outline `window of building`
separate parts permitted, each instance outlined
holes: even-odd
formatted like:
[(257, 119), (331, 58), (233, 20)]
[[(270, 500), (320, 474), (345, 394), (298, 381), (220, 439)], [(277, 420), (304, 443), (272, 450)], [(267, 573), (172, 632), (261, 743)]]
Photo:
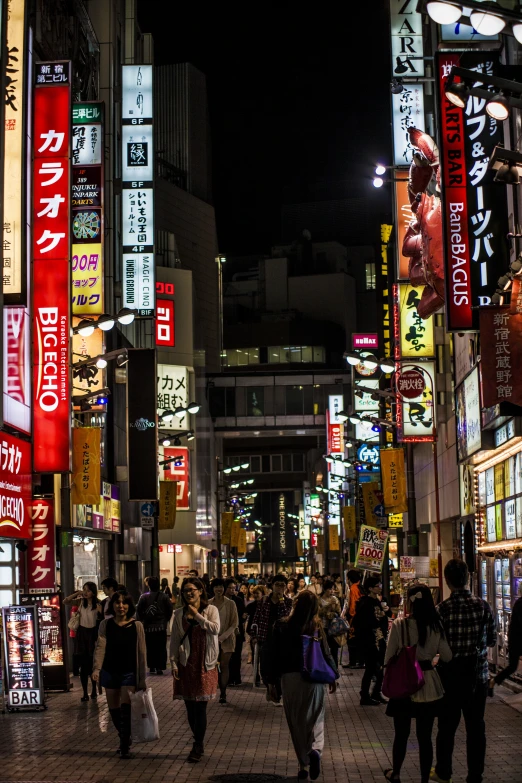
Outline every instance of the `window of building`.
[(271, 472), (281, 472), (282, 468), (282, 459), (281, 455), (272, 455), (271, 458)]
[(253, 473), (260, 473), (261, 471), (261, 457), (259, 456), (251, 456), (250, 459), (250, 472)]
[(293, 472), (304, 472), (304, 454), (293, 454)]
[(224, 366), (245, 366), (253, 364), (259, 364), (259, 348), (226, 349), (223, 353), (223, 362)]
[(291, 472), (292, 470), (292, 455), (290, 454), (286, 454), (282, 456), (282, 470), (285, 472)]
[(365, 263), (365, 282), (367, 290), (376, 290), (376, 278), (375, 263)]
[(301, 350), (301, 360), (303, 363), (312, 362), (313, 360), (313, 350), (311, 346), (303, 346)]
[(325, 351), (324, 347), (301, 346), (268, 346), (267, 351), (267, 362), (272, 364), (295, 363), (325, 362)]
[(325, 361), (325, 351), (324, 347), (313, 347), (313, 361), (316, 363), (324, 363)]
[(268, 473), (271, 471), (270, 456), (271, 455), (262, 455), (262, 472), (264, 473)]
[(286, 415), (303, 415), (303, 405), (304, 395), (302, 386), (286, 386)]
[(247, 400), (246, 403), (247, 407), (246, 416), (264, 416), (264, 387), (246, 387), (246, 396)]
[(235, 388), (231, 387), (210, 387), (209, 392), (209, 403), (210, 413), (212, 418), (225, 417), (234, 417), (236, 414)]

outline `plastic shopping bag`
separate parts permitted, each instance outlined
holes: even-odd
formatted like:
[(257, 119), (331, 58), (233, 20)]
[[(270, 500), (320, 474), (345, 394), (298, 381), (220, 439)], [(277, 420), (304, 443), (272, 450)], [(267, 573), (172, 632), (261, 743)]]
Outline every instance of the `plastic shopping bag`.
[(153, 704), (151, 688), (147, 688), (130, 694), (131, 704), (131, 735), (134, 743), (154, 741), (160, 739), (158, 718)]

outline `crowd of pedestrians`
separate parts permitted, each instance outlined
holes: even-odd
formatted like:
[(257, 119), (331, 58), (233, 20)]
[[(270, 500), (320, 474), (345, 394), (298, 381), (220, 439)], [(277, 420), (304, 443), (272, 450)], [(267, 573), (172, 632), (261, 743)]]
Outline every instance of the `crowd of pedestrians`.
[[(451, 781), (455, 734), (463, 715), (467, 739), (468, 783), (482, 783), (486, 750), (485, 715), (487, 694), (515, 670), (522, 652), (522, 598), (515, 604), (509, 638), (509, 667), (490, 678), (486, 649), (496, 644), (496, 629), (490, 606), (468, 590), (468, 568), (462, 560), (450, 560), (443, 571), (450, 596), (436, 607), (430, 587), (413, 582), (396, 617), (384, 593), (380, 577), (364, 575), (355, 569), (347, 572), (345, 585), (339, 574), (314, 575), (305, 579), (303, 574), (251, 576), (243, 581), (201, 578), (193, 571), (180, 584), (177, 576), (172, 585), (151, 575), (136, 606), (124, 586), (109, 577), (101, 585), (106, 598), (99, 602), (97, 586), (90, 582), (64, 601), (73, 608), (75, 668), (80, 677), (84, 701), (97, 698), (100, 689), (105, 687), (110, 714), (119, 736), (121, 758), (131, 757), (131, 693), (146, 688), (146, 675), (161, 675), (166, 671), (168, 634), (174, 698), (184, 700), (194, 742), (187, 761), (196, 764), (204, 754), (208, 702), (219, 697), (219, 704), (227, 704), (227, 688), (241, 685), (241, 662), (245, 644), (252, 685), (265, 688), (267, 705), (283, 707), (299, 768), (298, 780), (315, 780), (320, 775), (324, 736), (326, 686), (333, 695), (338, 687), (339, 669), (361, 669), (360, 706), (377, 709), (382, 705), (395, 726), (391, 768), (382, 771), (387, 780), (399, 782), (413, 720), (417, 737), (421, 783)], [(434, 757), (432, 734), (436, 722), (437, 728)]]

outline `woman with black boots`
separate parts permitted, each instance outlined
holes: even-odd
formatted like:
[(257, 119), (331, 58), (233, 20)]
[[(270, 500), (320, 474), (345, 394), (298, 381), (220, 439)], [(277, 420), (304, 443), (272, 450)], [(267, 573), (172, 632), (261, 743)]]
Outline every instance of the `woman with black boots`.
[[(382, 585), (380, 577), (369, 577), (364, 584), (365, 595), (357, 602), (354, 620), (355, 631), (360, 642), (365, 662), (365, 670), (361, 683), (360, 704), (364, 706), (377, 706), (388, 702), (382, 697), (381, 690), (383, 679), (384, 658), (386, 650), (386, 642), (388, 631), (388, 619), (392, 617), (392, 613), (387, 603), (382, 597)], [(374, 676), (375, 682), (371, 695), (369, 689)]]
[(215, 606), (209, 605), (203, 582), (196, 577), (188, 577), (183, 582), (181, 592), (183, 607), (175, 610), (170, 643), (170, 656), (174, 681), (173, 698), (185, 700), (189, 725), (193, 733), (194, 743), (187, 760), (191, 763), (199, 762), (204, 754), (204, 741), (207, 723), (206, 709), (208, 701), (216, 699), (218, 680), (217, 666), (219, 654), (218, 636), (220, 631), (219, 611)]
[[(88, 682), (93, 670), (93, 658), (98, 632), (98, 625), (101, 618), (102, 608), (97, 598), (97, 585), (92, 582), (86, 582), (81, 590), (69, 596), (64, 600), (64, 604), (76, 606), (79, 616), (79, 625), (75, 632), (74, 643), (74, 651), (75, 661), (78, 665), (81, 683), (83, 690), (82, 702), (89, 702)], [(97, 696), (97, 685), (92, 681), (91, 699), (95, 700)]]
[(120, 737), (119, 753), (121, 758), (130, 758), (131, 732), (131, 715), (130, 694), (146, 688), (146, 648), (145, 635), (142, 623), (134, 619), (135, 607), (132, 597), (124, 591), (117, 591), (111, 598), (111, 611), (114, 616), (101, 622), (94, 658), (93, 681), (99, 681), (106, 690), (107, 701), (111, 717)]

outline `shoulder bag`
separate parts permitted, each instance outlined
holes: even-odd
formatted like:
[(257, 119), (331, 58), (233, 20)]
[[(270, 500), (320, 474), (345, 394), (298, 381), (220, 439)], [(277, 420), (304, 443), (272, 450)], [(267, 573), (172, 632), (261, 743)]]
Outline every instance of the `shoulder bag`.
[[(425, 683), (424, 674), (419, 663), (416, 659), (417, 646), (410, 644), (408, 621), (404, 620), (401, 624), (401, 647), (395, 655), (391, 658), (386, 666), (383, 682), (382, 691), (385, 696), (391, 699), (404, 699), (410, 697), (421, 689)], [(404, 633), (406, 631), (406, 639)]]
[(303, 668), (301, 673), (304, 680), (314, 683), (323, 684), (332, 684), (340, 677), (335, 664), (331, 654), (325, 654), (324, 648), (325, 638), (317, 635), (311, 636), (303, 634), (301, 637), (303, 649)]
[(68, 628), (73, 631), (77, 631), (80, 625), (80, 608), (79, 605), (75, 612), (72, 612), (70, 618), (68, 622)]

